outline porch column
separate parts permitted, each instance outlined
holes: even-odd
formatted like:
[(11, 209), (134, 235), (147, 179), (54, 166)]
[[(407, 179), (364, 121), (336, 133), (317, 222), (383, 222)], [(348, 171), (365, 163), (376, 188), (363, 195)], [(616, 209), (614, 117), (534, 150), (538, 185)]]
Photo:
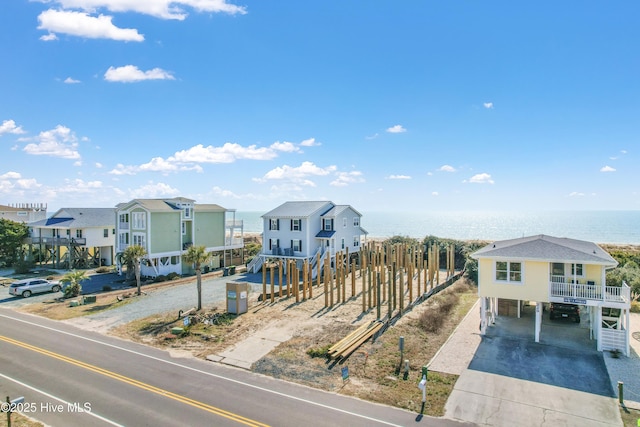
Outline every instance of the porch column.
[(517, 300), (517, 318), (521, 318), (521, 300)]
[(498, 315), (498, 299), (497, 297), (493, 297), (495, 298), (492, 298), (491, 306), (492, 304), (491, 315), (491, 323), (494, 324), (495, 324), (495, 320)]
[(597, 350), (599, 351), (603, 351), (602, 340), (602, 311), (600, 306), (598, 306), (596, 312), (596, 326), (597, 346)]
[(487, 310), (487, 298), (481, 296), (480, 301), (481, 302), (480, 309), (480, 316), (481, 320), (480, 325), (480, 331), (481, 335), (485, 335), (486, 331), (487, 320), (486, 316)]
[(630, 308), (624, 309), (624, 311), (626, 311), (625, 319), (626, 317), (625, 326), (625, 339), (626, 343), (625, 350), (625, 354), (628, 358), (630, 354), (630, 341), (629, 343), (630, 337)]
[(541, 320), (542, 322), (542, 304), (544, 304), (540, 302), (536, 302), (536, 308), (535, 329), (535, 342), (538, 343), (540, 342)]

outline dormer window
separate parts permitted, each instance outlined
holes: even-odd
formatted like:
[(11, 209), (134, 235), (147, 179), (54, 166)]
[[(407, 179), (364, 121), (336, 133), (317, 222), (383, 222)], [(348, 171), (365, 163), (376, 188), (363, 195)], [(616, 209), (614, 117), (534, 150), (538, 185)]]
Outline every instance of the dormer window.
[(323, 219), (324, 224), (323, 225), (323, 229), (326, 231), (332, 231), (333, 229), (333, 220), (331, 219)]
[(184, 210), (184, 217), (186, 218), (190, 218), (191, 216), (191, 207), (185, 207)]

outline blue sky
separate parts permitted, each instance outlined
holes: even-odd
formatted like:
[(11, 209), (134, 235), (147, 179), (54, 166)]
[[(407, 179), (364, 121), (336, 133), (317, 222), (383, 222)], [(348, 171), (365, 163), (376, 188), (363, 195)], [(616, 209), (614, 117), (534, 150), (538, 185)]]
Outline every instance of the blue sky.
[(328, 200), (352, 205), (360, 211), (561, 210), (640, 209), (639, 165), (640, 161), (640, 31), (638, 2), (554, 1), (323, 1), (319, 2), (231, 0), (14, 0), (0, 2), (0, 84), (0, 204), (47, 203), (51, 212), (63, 207), (110, 207), (129, 199), (183, 196), (240, 210), (267, 211), (287, 200)]

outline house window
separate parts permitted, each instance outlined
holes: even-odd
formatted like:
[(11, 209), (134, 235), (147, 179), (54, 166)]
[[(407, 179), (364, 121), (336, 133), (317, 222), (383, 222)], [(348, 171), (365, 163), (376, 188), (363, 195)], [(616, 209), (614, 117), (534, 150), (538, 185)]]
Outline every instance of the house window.
[(145, 235), (141, 233), (134, 233), (133, 236), (133, 243), (134, 245), (138, 245), (144, 247), (146, 247), (146, 242)]
[(353, 242), (353, 246), (355, 247), (359, 247), (360, 245), (360, 236), (354, 236)]
[(551, 266), (551, 272), (552, 276), (564, 276), (564, 263), (552, 263)]
[(129, 214), (127, 213), (123, 214), (120, 214), (119, 217), (119, 222), (122, 223), (128, 223), (129, 221)]
[(108, 238), (109, 236), (109, 229), (104, 229), (103, 232), (103, 236), (104, 238)]
[(191, 208), (189, 207), (185, 207), (184, 210), (184, 217), (186, 218), (190, 218), (191, 216)]
[(360, 218), (358, 217), (354, 217), (353, 219), (353, 223), (354, 227), (359, 227), (360, 225)]
[(571, 267), (572, 275), (579, 276), (581, 277), (585, 275), (584, 274), (583, 264), (572, 264)]
[(522, 283), (522, 265), (520, 262), (516, 262), (496, 261), (496, 281), (511, 282)]
[(116, 228), (112, 229), (112, 235), (115, 235), (116, 233), (116, 229), (114, 229)]
[(184, 222), (181, 223), (182, 234), (185, 235), (186, 233), (186, 223)]
[(136, 229), (145, 229), (146, 227), (146, 216), (144, 212), (134, 212), (132, 215), (133, 228)]
[(119, 242), (120, 246), (128, 245), (129, 243), (129, 234), (127, 233), (123, 233), (119, 234)]
[(333, 220), (331, 219), (326, 219), (322, 220), (324, 221), (323, 229), (326, 231), (332, 231), (333, 229)]
[(291, 230), (294, 231), (301, 231), (301, 219), (292, 219), (291, 222)]
[(269, 239), (269, 249), (271, 250), (279, 247), (279, 239)]
[(279, 230), (279, 219), (270, 219), (269, 222), (269, 230)]
[(294, 252), (301, 252), (302, 250), (301, 240), (299, 240), (295, 239), (291, 241), (291, 248), (292, 248)]
[(341, 240), (341, 249), (345, 249), (345, 240), (343, 237)]
[(80, 229), (76, 230), (76, 238), (82, 238), (82, 231), (83, 230)]
[(346, 228), (347, 226), (347, 218), (343, 218), (343, 228)]

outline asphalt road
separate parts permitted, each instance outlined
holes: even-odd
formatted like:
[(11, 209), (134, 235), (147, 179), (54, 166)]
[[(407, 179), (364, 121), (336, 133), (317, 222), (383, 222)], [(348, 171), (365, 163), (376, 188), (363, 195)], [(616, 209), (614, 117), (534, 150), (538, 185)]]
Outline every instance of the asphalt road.
[(25, 396), (25, 402), (19, 409), (51, 426), (102, 426), (115, 425), (138, 426), (170, 426), (181, 425), (200, 426), (263, 425), (282, 426), (384, 426), (422, 424), (432, 426), (461, 426), (457, 421), (418, 417), (417, 414), (317, 390), (190, 358), (174, 360), (164, 351), (78, 329), (68, 325), (0, 308), (0, 396)]

